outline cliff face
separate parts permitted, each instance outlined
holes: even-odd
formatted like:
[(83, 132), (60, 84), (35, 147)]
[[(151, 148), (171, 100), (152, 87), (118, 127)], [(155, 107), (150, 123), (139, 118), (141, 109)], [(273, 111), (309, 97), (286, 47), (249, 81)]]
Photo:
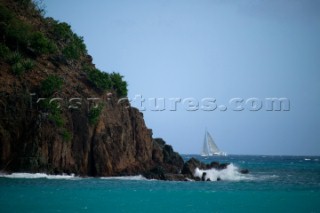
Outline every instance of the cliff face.
[(23, 97), (19, 95), (7, 93), (8, 97), (16, 96), (17, 102), (4, 99), (5, 105), (8, 109), (5, 117), (2, 117), (0, 126), (1, 148), (1, 170), (12, 171), (18, 171), (60, 173), (65, 172), (83, 175), (98, 176), (126, 174), (133, 174), (142, 172), (149, 169), (152, 165), (152, 144), (151, 130), (147, 129), (141, 114), (138, 110), (131, 107), (127, 108), (117, 104), (115, 100), (109, 100), (105, 102), (105, 106), (102, 111), (96, 125), (90, 126), (88, 119), (88, 114), (86, 110), (81, 110), (65, 112), (67, 121), (65, 126), (70, 132), (72, 138), (68, 142), (63, 135), (64, 133), (52, 123), (48, 119), (47, 115), (36, 110), (31, 110), (25, 105), (16, 103)]
[(146, 127), (142, 114), (136, 109), (131, 107), (125, 101), (119, 102), (120, 98), (126, 94), (126, 84), (118, 74), (106, 74), (97, 70), (92, 63), (92, 59), (86, 52), (82, 39), (72, 32), (67, 24), (58, 22), (51, 19), (42, 17), (37, 7), (31, 1), (25, 0), (6, 1), (2, 0), (0, 4), (0, 91), (0, 171), (17, 172), (73, 173), (86, 176), (104, 176), (137, 174), (146, 173), (155, 168), (161, 168), (170, 173), (179, 173), (183, 165), (183, 159), (160, 139), (154, 140), (152, 136), (152, 131)]

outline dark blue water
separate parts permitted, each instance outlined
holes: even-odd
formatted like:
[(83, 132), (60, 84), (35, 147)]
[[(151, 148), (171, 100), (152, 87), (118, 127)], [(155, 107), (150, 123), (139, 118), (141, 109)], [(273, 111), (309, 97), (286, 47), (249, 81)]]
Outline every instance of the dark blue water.
[[(20, 175), (25, 178), (12, 178), (18, 175), (4, 176), (0, 178), (0, 212), (134, 212), (264, 212), (320, 212), (320, 157), (242, 156), (215, 157), (206, 158), (195, 156), (203, 161), (208, 162), (215, 160), (221, 162), (232, 162), (234, 167), (223, 175), (230, 180), (215, 182), (173, 182), (146, 180), (140, 177), (120, 179), (77, 178), (67, 177), (63, 179), (51, 179), (57, 177), (33, 178), (41, 175)], [(236, 172), (237, 168), (249, 168), (250, 174), (244, 176)], [(192, 156), (183, 156), (186, 160)]]

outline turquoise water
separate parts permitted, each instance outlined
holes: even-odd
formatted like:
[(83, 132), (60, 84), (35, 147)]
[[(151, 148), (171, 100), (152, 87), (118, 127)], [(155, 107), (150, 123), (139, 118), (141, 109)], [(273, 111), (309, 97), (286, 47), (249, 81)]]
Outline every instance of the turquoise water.
[[(240, 168), (248, 168), (251, 173), (245, 177), (237, 173), (228, 173), (230, 181), (208, 182), (171, 182), (151, 180), (145, 180), (141, 177), (122, 179), (78, 178), (67, 177), (63, 179), (51, 179), (56, 177), (37, 178), (35, 174), (26, 179), (26, 174), (20, 175), (25, 178), (13, 178), (13, 176), (0, 177), (0, 212), (150, 212), (154, 213), (159, 212), (289, 212), (320, 212), (320, 157), (286, 157), (254, 156), (230, 156), (221, 158), (204, 158), (196, 156), (202, 160), (208, 162), (214, 160), (229, 162)], [(183, 156), (187, 159), (192, 156)]]

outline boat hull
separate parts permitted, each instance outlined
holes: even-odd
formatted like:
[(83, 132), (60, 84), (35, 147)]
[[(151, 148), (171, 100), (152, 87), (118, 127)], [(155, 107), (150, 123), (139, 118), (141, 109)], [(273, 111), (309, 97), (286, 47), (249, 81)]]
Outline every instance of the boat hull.
[(204, 157), (213, 156), (227, 156), (227, 153), (223, 152), (219, 153), (215, 153), (206, 155), (208, 154), (202, 154), (200, 155)]

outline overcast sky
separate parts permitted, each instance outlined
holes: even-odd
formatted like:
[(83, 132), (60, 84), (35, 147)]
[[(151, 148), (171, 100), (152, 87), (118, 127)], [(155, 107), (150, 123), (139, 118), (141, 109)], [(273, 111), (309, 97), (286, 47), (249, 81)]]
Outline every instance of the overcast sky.
[[(93, 0), (89, 1), (81, 0), (45, 0), (47, 15), (70, 24), (76, 33), (83, 36), (89, 52), (93, 57), (97, 68), (107, 72), (120, 72), (129, 84), (129, 99), (139, 95), (146, 99), (144, 115), (147, 126), (152, 129), (155, 137), (161, 137), (181, 153), (200, 153), (203, 141), (205, 128), (210, 132), (220, 149), (231, 154), (305, 155), (320, 155), (320, 5), (320, 1), (310, 0), (249, 0), (245, 1), (199, 0)], [(287, 98), (290, 102), (290, 111), (268, 111), (265, 98)], [(164, 98), (167, 105), (164, 111), (154, 111), (153, 107), (149, 105), (149, 98)], [(194, 101), (199, 101), (199, 109), (191, 111), (186, 98), (190, 98)], [(249, 100), (260, 100), (263, 105), (259, 111), (249, 111), (256, 108)], [(213, 108), (213, 102), (207, 103), (200, 101), (204, 98), (211, 98), (218, 107), (212, 111), (204, 111)], [(173, 111), (171, 98), (181, 98), (181, 102), (176, 102), (177, 110)], [(244, 99), (244, 103), (229, 104), (229, 99), (240, 98)], [(243, 107), (243, 111), (235, 111), (236, 107)]]

